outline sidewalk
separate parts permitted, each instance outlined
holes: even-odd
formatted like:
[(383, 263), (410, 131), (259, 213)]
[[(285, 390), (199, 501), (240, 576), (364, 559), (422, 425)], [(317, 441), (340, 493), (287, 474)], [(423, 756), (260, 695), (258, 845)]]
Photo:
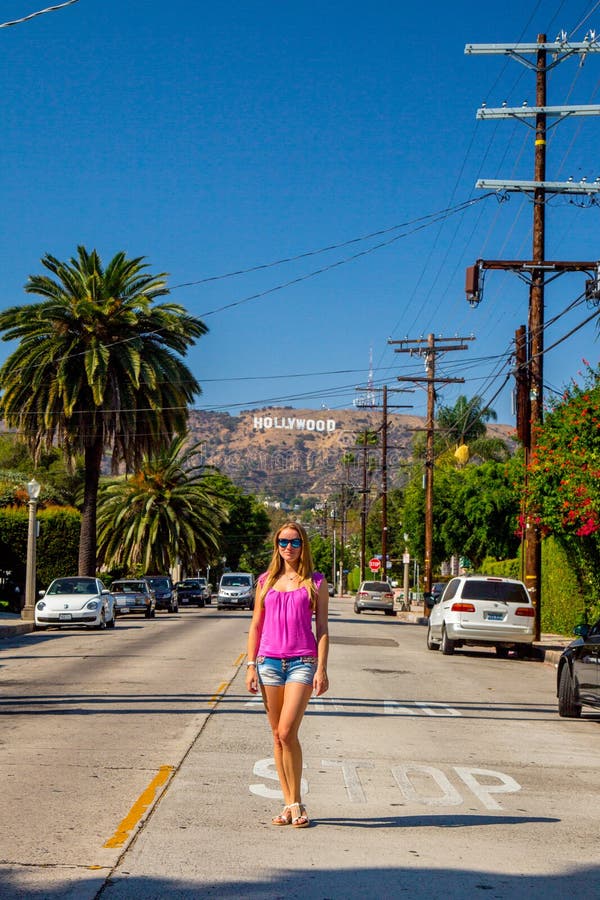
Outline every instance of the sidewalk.
[[(542, 634), (540, 641), (534, 643), (535, 656), (544, 662), (554, 665), (558, 662), (563, 649), (571, 642), (572, 638), (565, 636), (550, 634)], [(32, 622), (25, 622), (16, 614), (0, 612), (0, 639), (28, 633), (34, 631), (34, 626)], [(427, 626), (427, 618), (423, 616), (421, 612), (412, 611), (408, 612), (398, 611), (397, 616), (405, 621)]]

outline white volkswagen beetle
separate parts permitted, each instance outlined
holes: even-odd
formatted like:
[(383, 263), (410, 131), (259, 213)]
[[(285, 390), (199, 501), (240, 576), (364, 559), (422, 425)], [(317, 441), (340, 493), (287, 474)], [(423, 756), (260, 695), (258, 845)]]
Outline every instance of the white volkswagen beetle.
[(115, 604), (113, 596), (98, 578), (76, 576), (56, 578), (41, 595), (35, 606), (35, 625), (37, 629), (44, 629), (50, 626), (68, 626), (81, 625), (91, 628), (114, 628), (116, 621)]

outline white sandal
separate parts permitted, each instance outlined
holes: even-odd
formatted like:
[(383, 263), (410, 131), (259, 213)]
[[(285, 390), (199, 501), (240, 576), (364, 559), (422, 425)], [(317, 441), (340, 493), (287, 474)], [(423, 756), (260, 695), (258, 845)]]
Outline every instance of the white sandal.
[(292, 821), (291, 807), (289, 805), (285, 805), (281, 813), (272, 818), (272, 824), (278, 826), (289, 825)]
[(310, 823), (306, 810), (303, 804), (299, 803), (291, 803), (288, 808), (290, 810), (291, 818), (291, 825), (296, 828), (301, 828), (308, 827)]

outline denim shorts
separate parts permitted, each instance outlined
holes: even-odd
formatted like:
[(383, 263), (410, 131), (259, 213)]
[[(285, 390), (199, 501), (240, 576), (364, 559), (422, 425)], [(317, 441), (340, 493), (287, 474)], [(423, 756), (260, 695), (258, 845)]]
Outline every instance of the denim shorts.
[(317, 658), (312, 656), (295, 657), (286, 659), (257, 656), (257, 670), (260, 683), (267, 686), (283, 686), (288, 683), (298, 683), (308, 685), (312, 685), (318, 662)]

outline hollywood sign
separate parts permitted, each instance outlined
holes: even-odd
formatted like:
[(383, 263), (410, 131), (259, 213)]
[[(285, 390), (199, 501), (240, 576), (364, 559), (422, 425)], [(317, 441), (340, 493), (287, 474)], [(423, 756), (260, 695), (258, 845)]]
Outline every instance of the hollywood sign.
[(261, 430), (278, 429), (328, 433), (335, 431), (336, 427), (336, 423), (334, 419), (310, 419), (293, 417), (265, 416), (254, 416), (254, 430)]

